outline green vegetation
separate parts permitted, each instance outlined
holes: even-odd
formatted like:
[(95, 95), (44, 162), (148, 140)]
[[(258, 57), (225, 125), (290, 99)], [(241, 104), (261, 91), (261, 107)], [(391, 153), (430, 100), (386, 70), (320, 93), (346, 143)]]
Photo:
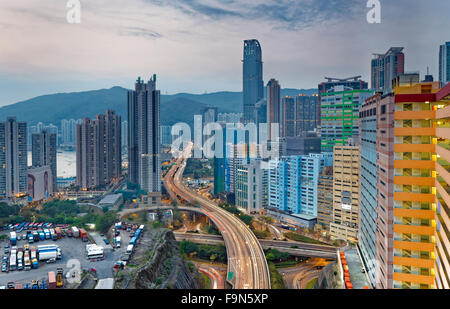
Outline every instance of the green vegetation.
[(263, 231), (258, 230), (254, 229), (253, 230), (252, 228), (253, 232), (257, 238), (262, 239), (268, 238), (271, 234), (270, 235), (270, 231), (267, 230), (267, 229)]
[(270, 274), (271, 286), (272, 289), (284, 289), (286, 288), (284, 279), (282, 275), (278, 272), (276, 267), (274, 263), (272, 262), (268, 262), (269, 270)]
[[(220, 233), (216, 227), (214, 226), (216, 225), (210, 224), (212, 225), (208, 225), (203, 228), (203, 231), (211, 235), (220, 235)], [(198, 231), (194, 231), (197, 232), (198, 234)]]
[(211, 279), (206, 275), (203, 273), (199, 272), (198, 283), (200, 289), (210, 289), (212, 285), (211, 283)]
[(301, 257), (295, 257), (291, 255), (288, 253), (281, 252), (275, 249), (267, 249), (269, 250), (265, 250), (265, 254), (267, 261), (273, 263), (277, 268), (290, 267), (295, 266), (307, 260), (307, 258)]
[(221, 245), (199, 245), (189, 241), (183, 239), (179, 245), (181, 254), (187, 256), (192, 257), (196, 257), (200, 259), (215, 262), (227, 263), (227, 257), (226, 250), (225, 246)]
[(228, 204), (220, 204), (219, 206), (222, 208), (235, 215), (240, 219), (247, 225), (251, 226), (253, 219), (253, 217), (248, 215), (247, 215), (238, 209), (236, 206)]
[[(0, 217), (3, 224), (10, 223), (14, 223), (26, 221), (39, 222), (48, 222), (56, 224), (68, 224), (80, 227), (84, 227), (88, 223), (94, 223), (97, 230), (105, 233), (114, 222), (116, 219), (116, 212), (112, 211), (108, 211), (103, 214), (96, 214), (94, 209), (90, 208), (87, 206), (78, 206), (75, 201), (63, 200), (54, 199), (44, 204), (40, 210), (29, 208), (23, 208), (22, 210), (17, 206), (7, 206), (7, 204), (0, 203)], [(78, 216), (83, 213), (86, 214), (82, 216)], [(10, 209), (5, 209), (5, 205)]]
[(316, 279), (313, 279), (307, 283), (306, 288), (307, 289), (313, 289), (318, 279), (319, 278), (314, 278)]
[(20, 207), (16, 205), (11, 206), (5, 203), (0, 203), (0, 224), (2, 225), (19, 222), (21, 218), (20, 217), (19, 215), (20, 211)]
[[(191, 177), (195, 179), (207, 178), (208, 177), (213, 177), (213, 171), (212, 166), (213, 166), (212, 162), (208, 161), (209, 162), (203, 162), (199, 159), (190, 158), (187, 160), (187, 164), (183, 175), (186, 177)], [(210, 168), (208, 168), (208, 164)]]
[(295, 241), (306, 243), (316, 244), (320, 244), (327, 245), (324, 243), (309, 237), (292, 232), (287, 232), (289, 233), (284, 234), (285, 237)]

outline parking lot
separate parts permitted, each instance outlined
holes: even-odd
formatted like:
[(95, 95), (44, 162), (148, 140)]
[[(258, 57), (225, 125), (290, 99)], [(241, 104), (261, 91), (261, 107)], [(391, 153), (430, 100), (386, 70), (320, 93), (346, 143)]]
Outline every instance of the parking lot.
[[(81, 270), (88, 270), (94, 268), (99, 279), (113, 278), (113, 266), (126, 252), (127, 246), (130, 240), (129, 233), (125, 230), (120, 231), (121, 243), (121, 248), (113, 249), (112, 245), (107, 245), (104, 241), (105, 236), (102, 236), (95, 232), (89, 233), (91, 237), (97, 245), (104, 247), (104, 259), (101, 261), (91, 261), (86, 258), (86, 245), (91, 242), (82, 242), (80, 238), (64, 237), (56, 241), (50, 240), (43, 240), (29, 245), (32, 246), (46, 245), (50, 244), (59, 246), (62, 253), (62, 258), (53, 263), (49, 264), (45, 262), (39, 262), (39, 266), (37, 269), (25, 270), (18, 270), (0, 273), (0, 286), (6, 286), (8, 282), (20, 283), (24, 284), (29, 283), (33, 280), (42, 280), (46, 281), (48, 276), (48, 272), (55, 271), (59, 267), (64, 268), (64, 277), (70, 276), (76, 268), (77, 260), (79, 263)], [(4, 252), (5, 248), (5, 244), (9, 243), (9, 232), (3, 231), (0, 234), (4, 234), (8, 235), (8, 239), (0, 241), (1, 251), (1, 256), (5, 255)], [(16, 247), (21, 248), (29, 242), (22, 239), (17, 241)], [(19, 235), (26, 234), (22, 232)]]

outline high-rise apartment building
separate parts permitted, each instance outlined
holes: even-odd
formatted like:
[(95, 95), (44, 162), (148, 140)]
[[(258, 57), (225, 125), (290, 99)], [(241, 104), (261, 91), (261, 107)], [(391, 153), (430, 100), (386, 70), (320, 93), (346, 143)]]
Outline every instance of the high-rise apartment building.
[(311, 131), (315, 131), (319, 124), (318, 108), (319, 106), (318, 95), (305, 95), (301, 94), (296, 97), (296, 112), (295, 110), (296, 120), (296, 136), (299, 136)]
[(264, 98), (263, 68), (261, 44), (258, 41), (253, 39), (253, 40), (244, 40), (243, 65), (243, 106), (244, 122), (254, 122), (254, 112), (255, 104)]
[(329, 231), (332, 220), (333, 208), (333, 166), (325, 166), (319, 176), (318, 182), (317, 195), (317, 222), (323, 230)]
[(156, 74), (146, 83), (138, 77), (135, 86), (135, 91), (128, 91), (128, 142), (129, 174), (129, 181), (139, 185), (151, 198), (151, 203), (157, 203), (160, 197), (161, 187), (160, 141), (160, 91), (156, 89)]
[(270, 140), (271, 138), (271, 130), (272, 124), (280, 124), (281, 119), (280, 112), (281, 111), (280, 106), (281, 99), (280, 86), (279, 82), (275, 79), (271, 79), (267, 85), (267, 112), (268, 134)]
[(361, 255), (367, 270), (369, 279), (373, 287), (375, 287), (376, 246), (377, 214), (377, 137), (377, 104), (381, 98), (381, 93), (379, 92), (365, 101), (362, 105), (359, 112), (360, 124), (360, 128), (359, 141), (361, 149), (360, 174), (360, 205), (358, 245), (360, 249)]
[(122, 121), (121, 126), (121, 137), (122, 147), (122, 151), (127, 151), (128, 143), (128, 137), (127, 139), (128, 131), (128, 121), (124, 120), (126, 121)]
[[(61, 142), (63, 146), (74, 146), (76, 143), (76, 125), (82, 123), (81, 119), (76, 120), (72, 119), (68, 120), (64, 118), (61, 122)], [(32, 132), (35, 133), (39, 133), (37, 130), (36, 132)]]
[(282, 99), (282, 132), (281, 136), (284, 137), (295, 137), (296, 135), (296, 127), (295, 129), (296, 121), (296, 108), (295, 99), (291, 97), (287, 96)]
[(364, 103), (366, 99), (373, 95), (373, 91), (369, 90), (357, 90), (341, 85), (329, 89), (328, 91), (321, 94), (321, 129), (322, 151), (328, 152), (332, 152), (335, 145), (340, 146), (345, 145), (348, 139), (353, 137), (357, 138), (359, 134), (359, 112), (360, 106)]
[(360, 183), (360, 147), (353, 145), (346, 145), (342, 146), (335, 146), (333, 154), (334, 159), (333, 170), (333, 216), (330, 225), (330, 235), (334, 238), (352, 241), (356, 241), (358, 236), (359, 215), (360, 191), (359, 185)]
[(317, 206), (318, 202), (317, 192), (319, 176), (325, 166), (332, 166), (332, 153), (325, 153), (323, 154), (311, 154), (303, 156), (295, 156), (283, 157), (269, 161), (269, 208), (276, 209), (283, 212), (293, 214), (300, 214), (317, 217)]
[(32, 136), (32, 167), (38, 167), (49, 166), (52, 174), (52, 188), (56, 191), (57, 167), (57, 135), (54, 133), (50, 133), (45, 129), (38, 133), (34, 133)]
[(448, 229), (450, 221), (448, 207), (450, 199), (448, 193), (450, 180), (448, 169), (450, 158), (448, 153), (449, 145), (448, 126), (449, 120), (450, 84), (440, 90), (440, 82), (428, 83), (406, 84), (397, 83), (395, 90), (395, 110), (394, 114), (395, 126), (394, 163), (393, 258), (393, 288), (449, 288), (449, 275), (450, 271), (448, 253), (449, 244)]
[(118, 178), (121, 174), (121, 117), (113, 111), (107, 110), (105, 115), (97, 115), (95, 121), (85, 117), (82, 124), (77, 125), (77, 152), (76, 156), (77, 185), (83, 190), (93, 189), (107, 185), (113, 180)]
[(0, 122), (0, 197), (12, 198), (25, 196), (27, 191), (27, 126), (26, 122), (17, 122), (15, 117), (8, 117), (5, 122)]
[(372, 79), (371, 84), (371, 88), (376, 91), (380, 91), (384, 93), (388, 93), (392, 91), (392, 80), (399, 75), (404, 73), (405, 61), (405, 56), (403, 52), (403, 47), (392, 47), (384, 54), (374, 54), (374, 57), (371, 62), (371, 75)]
[(261, 160), (253, 160), (248, 164), (238, 165), (236, 169), (236, 183), (235, 202), (237, 207), (248, 213), (256, 213), (267, 208), (268, 200), (268, 170), (263, 167)]
[(356, 77), (344, 78), (336, 78), (324, 77), (328, 81), (323, 82), (318, 85), (318, 98), (319, 104), (317, 110), (318, 120), (320, 126), (321, 123), (321, 104), (322, 94), (328, 92), (333, 88), (338, 86), (342, 86), (346, 89), (361, 90), (368, 89), (368, 83), (361, 80), (361, 76), (354, 76)]
[(442, 84), (443, 87), (446, 83), (450, 83), (450, 42), (446, 42), (446, 43), (440, 46), (439, 55), (439, 80)]
[(170, 146), (172, 143), (172, 136), (171, 129), (172, 131), (172, 126), (161, 126), (161, 145), (168, 146)]

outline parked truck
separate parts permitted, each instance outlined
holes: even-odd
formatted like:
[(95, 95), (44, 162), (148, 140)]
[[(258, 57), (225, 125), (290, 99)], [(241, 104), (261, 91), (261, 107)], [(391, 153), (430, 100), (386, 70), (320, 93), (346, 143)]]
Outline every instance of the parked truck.
[(30, 254), (31, 261), (32, 265), (33, 270), (34, 269), (38, 268), (37, 251), (35, 247), (31, 247)]
[(48, 273), (48, 277), (49, 289), (56, 289), (56, 276), (54, 271), (52, 271)]
[(62, 237), (62, 233), (61, 228), (57, 227), (56, 226), (55, 231), (57, 239), (61, 239)]
[(31, 270), (31, 265), (30, 254), (29, 250), (26, 250), (24, 254), (24, 269), (27, 270)]
[(45, 232), (42, 230), (40, 230), (39, 233), (39, 237), (41, 241), (45, 240), (46, 239), (45, 236)]
[(13, 246), (17, 244), (17, 239), (16, 232), (12, 231), (11, 233), (10, 231), (10, 240), (11, 246)]
[(32, 232), (30, 231), (31, 232), (27, 234), (28, 242), (30, 243), (34, 243), (34, 237)]
[(63, 268), (59, 267), (57, 268), (56, 283), (56, 287), (63, 287), (64, 282), (63, 281)]
[(80, 236), (79, 231), (80, 230), (76, 227), (74, 226), (71, 228), (72, 230), (73, 237), (78, 238)]
[(45, 239), (50, 239), (51, 238), (51, 234), (49, 229), (44, 229), (45, 237)]
[(17, 251), (13, 250), (11, 252), (9, 263), (9, 267), (10, 271), (13, 271), (17, 269), (17, 257), (16, 252)]
[(56, 260), (57, 258), (58, 247), (55, 245), (41, 245), (40, 247), (39, 245), (37, 249), (38, 253), (39, 261), (54, 259)]
[(88, 240), (87, 234), (86, 230), (82, 229), (79, 229), (79, 233), (82, 241), (85, 242), (89, 241)]
[(114, 242), (116, 247), (119, 248), (121, 247), (121, 238), (122, 237), (118, 236), (114, 238)]

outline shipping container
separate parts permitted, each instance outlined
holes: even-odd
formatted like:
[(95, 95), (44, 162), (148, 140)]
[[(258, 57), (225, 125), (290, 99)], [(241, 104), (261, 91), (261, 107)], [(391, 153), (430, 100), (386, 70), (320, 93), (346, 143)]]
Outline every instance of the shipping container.
[(52, 271), (48, 273), (48, 277), (49, 289), (55, 289), (56, 287), (56, 275), (54, 271)]

